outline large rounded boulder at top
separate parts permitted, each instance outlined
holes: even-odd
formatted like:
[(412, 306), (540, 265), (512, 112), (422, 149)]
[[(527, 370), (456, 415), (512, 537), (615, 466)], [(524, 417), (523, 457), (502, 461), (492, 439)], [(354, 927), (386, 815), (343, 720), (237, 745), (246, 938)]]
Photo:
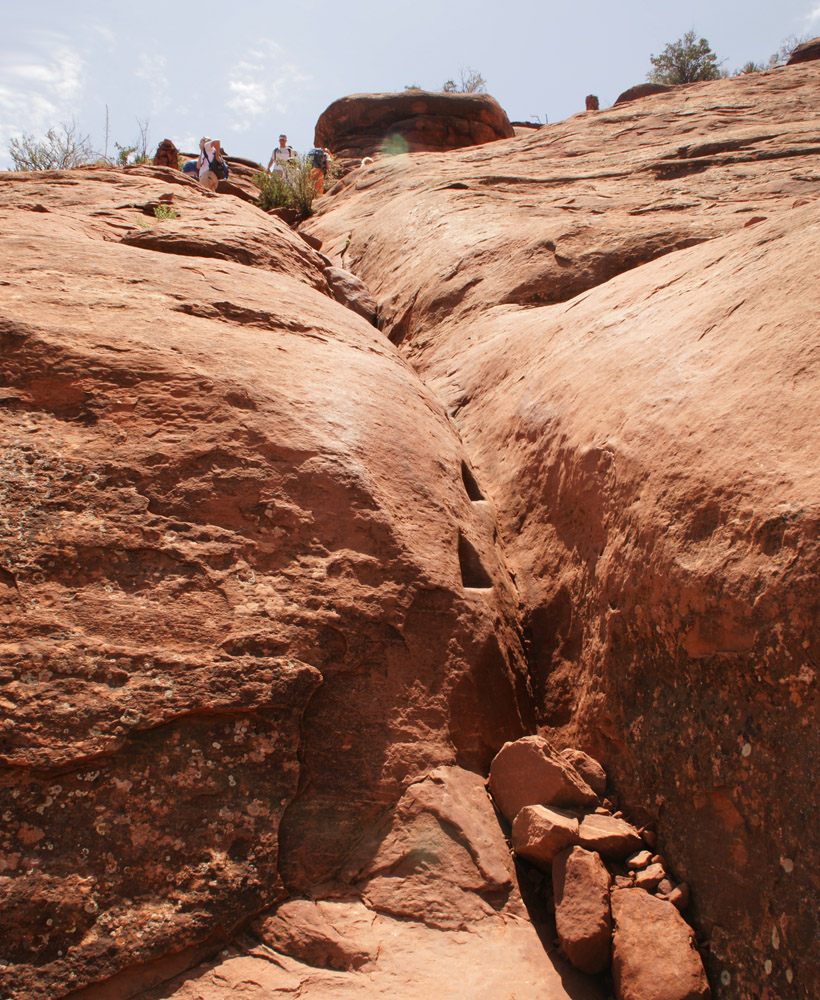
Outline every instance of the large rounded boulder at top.
[(788, 60), (788, 65), (820, 59), (820, 37), (816, 37), (799, 45), (792, 51)]
[(396, 137), (401, 148), (410, 151), (442, 151), (478, 145), (514, 136), (514, 130), (505, 112), (495, 99), (486, 94), (431, 92), (413, 90), (402, 93), (349, 95), (334, 102), (321, 115), (314, 130), (316, 146), (330, 147), (335, 155), (344, 158), (359, 158), (379, 152), (386, 140)]

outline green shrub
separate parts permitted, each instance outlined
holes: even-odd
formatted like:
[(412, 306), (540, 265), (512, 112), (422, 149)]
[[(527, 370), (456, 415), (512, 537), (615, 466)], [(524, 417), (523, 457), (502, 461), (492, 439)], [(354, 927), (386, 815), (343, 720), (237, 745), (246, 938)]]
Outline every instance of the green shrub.
[(169, 219), (178, 218), (178, 214), (171, 206), (164, 204), (159, 204), (154, 209), (154, 215), (156, 219), (160, 221)]
[[(253, 182), (260, 189), (259, 204), (264, 211), (282, 207), (295, 209), (300, 221), (312, 215), (312, 204), (317, 195), (313, 170), (313, 163), (307, 154), (297, 154), (285, 163), (285, 171), (259, 172), (253, 176)], [(333, 163), (325, 180), (329, 181), (336, 176)]]

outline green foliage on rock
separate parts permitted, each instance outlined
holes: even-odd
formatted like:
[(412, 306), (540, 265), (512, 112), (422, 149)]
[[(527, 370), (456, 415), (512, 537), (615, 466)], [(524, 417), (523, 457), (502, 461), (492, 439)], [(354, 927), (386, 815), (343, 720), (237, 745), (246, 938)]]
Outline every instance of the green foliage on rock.
[[(253, 178), (253, 183), (260, 189), (259, 206), (266, 211), (277, 208), (291, 208), (296, 211), (300, 220), (309, 217), (312, 213), (312, 204), (317, 195), (313, 163), (307, 154), (297, 154), (285, 162), (283, 171), (273, 171), (269, 174), (263, 171), (256, 173)], [(326, 184), (333, 181), (338, 175), (339, 171), (335, 163), (331, 162), (325, 179)]]
[(653, 68), (647, 75), (647, 81), (654, 83), (668, 85), (676, 85), (721, 78), (720, 62), (705, 38), (696, 39), (694, 31), (689, 31), (680, 39), (667, 45), (660, 55), (650, 57)]

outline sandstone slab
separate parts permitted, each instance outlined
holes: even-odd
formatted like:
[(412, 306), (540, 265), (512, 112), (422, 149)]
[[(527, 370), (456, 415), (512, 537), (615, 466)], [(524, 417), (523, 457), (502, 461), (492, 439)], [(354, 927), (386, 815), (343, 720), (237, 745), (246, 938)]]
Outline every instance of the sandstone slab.
[(558, 853), (577, 841), (579, 828), (578, 818), (571, 813), (552, 807), (536, 805), (523, 807), (516, 816), (513, 822), (511, 834), (511, 845), (516, 854), (549, 871), (553, 861)]
[(608, 970), (610, 962), (612, 925), (610, 907), (610, 876), (599, 855), (576, 846), (561, 851), (555, 858), (552, 865), (552, 877), (555, 899), (556, 925), (562, 949), (575, 967), (592, 975)]
[(635, 852), (642, 844), (642, 839), (636, 828), (624, 820), (609, 815), (596, 813), (584, 816), (580, 824), (578, 838), (580, 845), (590, 851), (596, 851), (604, 857), (622, 861)]
[(614, 930), (613, 939), (612, 969), (618, 1000), (700, 1000), (711, 996), (700, 956), (695, 948), (694, 935), (673, 905), (650, 895), (641, 888), (613, 890), (611, 901)]

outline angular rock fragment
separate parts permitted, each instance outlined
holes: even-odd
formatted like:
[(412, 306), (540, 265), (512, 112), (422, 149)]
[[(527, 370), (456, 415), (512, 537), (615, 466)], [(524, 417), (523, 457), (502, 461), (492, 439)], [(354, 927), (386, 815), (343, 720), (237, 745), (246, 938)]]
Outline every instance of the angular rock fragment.
[(369, 912), (360, 901), (335, 901), (289, 900), (281, 905), (273, 915), (257, 919), (252, 926), (263, 942), (273, 949), (312, 966), (341, 970), (358, 969), (374, 958), (378, 948), (369, 933)]
[(581, 750), (572, 748), (566, 748), (561, 752), (561, 756), (568, 760), (590, 787), (600, 798), (606, 794), (606, 774), (599, 762)]
[(641, 836), (637, 829), (622, 819), (597, 813), (586, 815), (579, 826), (579, 844), (588, 850), (599, 852), (604, 858), (623, 860), (642, 846)]
[(610, 895), (610, 876), (599, 855), (576, 846), (560, 852), (553, 861), (552, 872), (556, 912), (556, 925), (562, 949), (575, 967), (590, 974), (601, 973), (608, 968), (610, 961), (611, 931)]
[(525, 805), (583, 806), (595, 803), (598, 797), (569, 762), (558, 753), (543, 736), (533, 735), (511, 742), (505, 743), (492, 762), (489, 781), (490, 791), (500, 810), (511, 821)]
[(636, 885), (649, 891), (654, 891), (665, 877), (665, 871), (662, 865), (654, 863), (636, 873), (634, 879)]
[(614, 927), (613, 940), (612, 971), (618, 1000), (701, 1000), (711, 995), (700, 956), (695, 948), (694, 933), (673, 906), (639, 888), (614, 890), (611, 895), (612, 918)]
[(511, 843), (515, 853), (541, 867), (548, 868), (560, 851), (574, 844), (578, 837), (579, 825), (578, 819), (570, 813), (553, 807), (537, 805), (524, 807), (516, 816), (512, 826)]

